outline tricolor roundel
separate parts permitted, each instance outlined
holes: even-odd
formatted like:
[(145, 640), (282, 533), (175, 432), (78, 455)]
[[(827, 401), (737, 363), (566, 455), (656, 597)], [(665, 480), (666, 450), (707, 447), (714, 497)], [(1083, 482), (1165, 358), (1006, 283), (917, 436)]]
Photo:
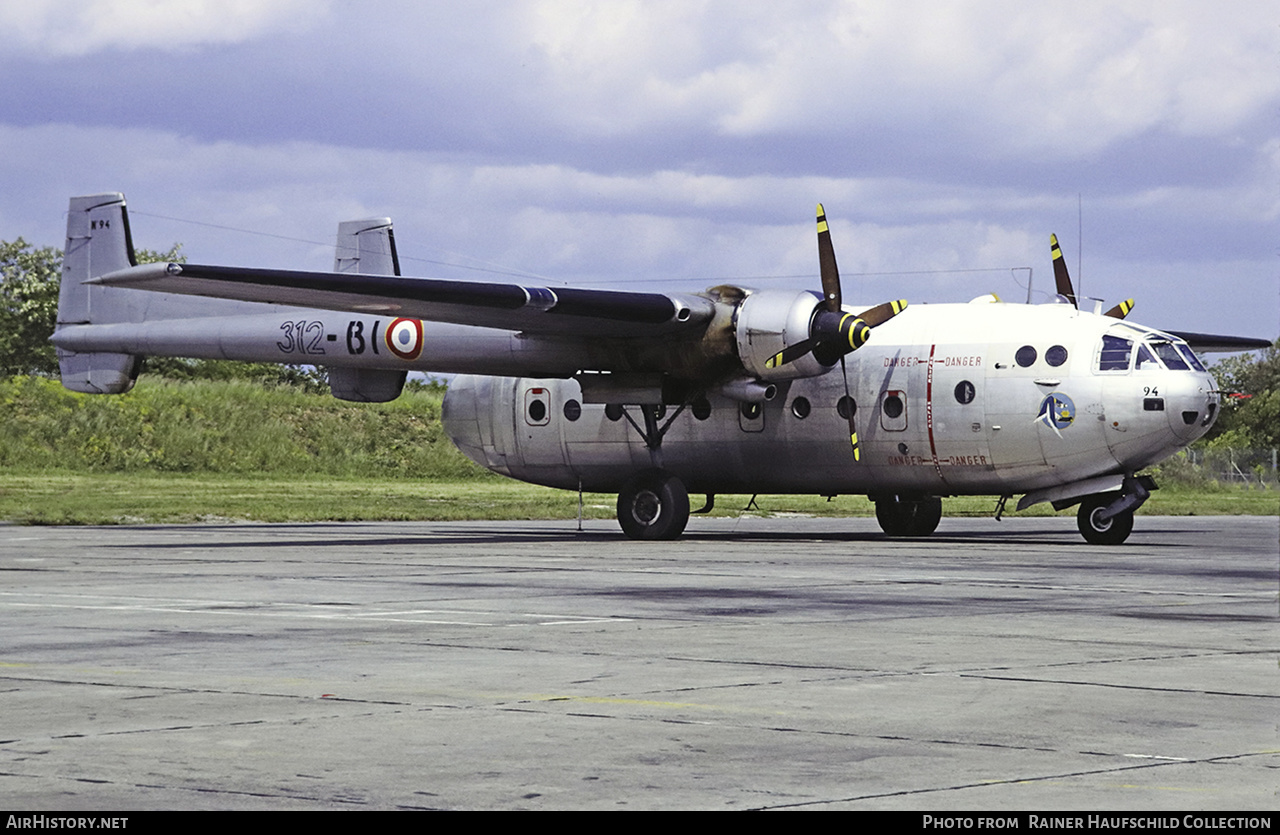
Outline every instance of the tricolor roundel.
[(389, 325), (385, 332), (385, 344), (391, 352), (402, 359), (409, 360), (414, 360), (418, 358), (421, 352), (423, 344), (423, 335), (422, 322), (416, 319), (398, 318)]

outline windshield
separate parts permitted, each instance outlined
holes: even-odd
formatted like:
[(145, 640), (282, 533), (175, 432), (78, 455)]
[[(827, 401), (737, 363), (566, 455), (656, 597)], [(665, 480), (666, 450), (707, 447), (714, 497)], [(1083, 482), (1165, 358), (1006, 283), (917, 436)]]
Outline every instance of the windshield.
[(1097, 356), (1097, 370), (1101, 372), (1119, 372), (1132, 370), (1193, 370), (1202, 372), (1206, 370), (1200, 360), (1185, 342), (1149, 332), (1141, 332), (1131, 327), (1125, 326), (1122, 332), (1133, 336), (1122, 336), (1114, 332), (1104, 335)]

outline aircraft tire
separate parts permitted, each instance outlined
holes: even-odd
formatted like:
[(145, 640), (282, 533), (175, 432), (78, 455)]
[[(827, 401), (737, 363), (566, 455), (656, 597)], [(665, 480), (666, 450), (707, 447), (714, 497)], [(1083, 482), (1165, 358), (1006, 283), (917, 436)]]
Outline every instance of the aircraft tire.
[(927, 497), (916, 500), (905, 500), (898, 496), (875, 501), (877, 521), (886, 535), (898, 537), (922, 537), (931, 535), (936, 529), (940, 521), (942, 513), (942, 503), (939, 497)]
[(685, 528), (690, 514), (687, 490), (678, 478), (662, 470), (650, 470), (639, 474), (626, 484), (619, 494), (617, 506), (617, 518), (622, 529), (628, 538), (642, 540), (668, 540), (678, 538)]
[(1123, 543), (1131, 533), (1134, 522), (1133, 510), (1125, 511), (1104, 522), (1097, 518), (1097, 514), (1114, 500), (1118, 494), (1100, 494), (1085, 498), (1080, 504), (1077, 515), (1078, 528), (1086, 541), (1096, 545), (1117, 545)]

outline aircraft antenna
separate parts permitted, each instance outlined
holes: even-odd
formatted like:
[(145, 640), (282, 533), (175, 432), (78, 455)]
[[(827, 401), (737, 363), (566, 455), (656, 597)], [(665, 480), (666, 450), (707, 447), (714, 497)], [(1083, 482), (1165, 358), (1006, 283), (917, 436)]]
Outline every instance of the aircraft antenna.
[(1083, 275), (1082, 268), (1082, 194), (1078, 191), (1078, 226), (1077, 243), (1078, 247), (1077, 258), (1077, 286), (1078, 292), (1082, 287), (1082, 279)]

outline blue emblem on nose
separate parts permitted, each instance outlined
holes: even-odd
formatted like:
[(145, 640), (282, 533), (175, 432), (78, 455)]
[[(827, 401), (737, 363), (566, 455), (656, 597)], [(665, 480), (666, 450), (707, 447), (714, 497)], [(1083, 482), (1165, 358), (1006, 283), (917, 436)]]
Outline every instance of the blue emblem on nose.
[(1071, 399), (1063, 393), (1056, 392), (1046, 396), (1040, 405), (1037, 420), (1054, 429), (1058, 430), (1069, 427), (1074, 421), (1076, 414), (1076, 409)]

